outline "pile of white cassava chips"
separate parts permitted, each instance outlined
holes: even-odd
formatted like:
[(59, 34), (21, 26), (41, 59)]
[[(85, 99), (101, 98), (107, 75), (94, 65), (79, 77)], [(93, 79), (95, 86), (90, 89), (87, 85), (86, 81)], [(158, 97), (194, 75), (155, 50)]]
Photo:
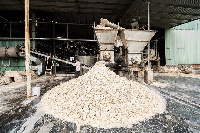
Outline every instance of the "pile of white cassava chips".
[(105, 66), (105, 62), (97, 62), (92, 68), (92, 69), (82, 76), (59, 85), (47, 92), (42, 98), (40, 104), (45, 112), (52, 115), (57, 118), (71, 122), (75, 123), (78, 125), (90, 125), (94, 127), (105, 128), (113, 128), (124, 127), (131, 128), (133, 123), (134, 124), (147, 119), (150, 118), (156, 114), (165, 112), (166, 106), (166, 101), (155, 91), (146, 87), (137, 82), (131, 81), (124, 77), (120, 77), (110, 70)]

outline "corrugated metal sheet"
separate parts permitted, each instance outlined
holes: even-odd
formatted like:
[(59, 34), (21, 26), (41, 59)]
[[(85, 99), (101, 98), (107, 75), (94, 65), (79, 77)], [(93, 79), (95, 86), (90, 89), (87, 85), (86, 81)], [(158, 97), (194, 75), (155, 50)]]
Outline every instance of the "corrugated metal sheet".
[(187, 64), (200, 64), (200, 58), (199, 54), (200, 50), (200, 30), (177, 30), (172, 28), (170, 29), (165, 29), (165, 51), (166, 61), (166, 65), (170, 65)]
[(199, 20), (195, 20), (184, 24), (182, 24), (178, 26), (174, 27), (174, 29), (181, 30), (200, 30), (200, 18)]
[[(99, 20), (101, 17), (109, 20), (112, 22), (123, 22), (119, 25), (123, 26), (129, 26), (135, 19), (137, 20), (139, 16), (142, 20), (140, 24), (142, 26), (147, 24), (148, 17), (147, 16), (147, 0), (30, 0), (30, 10), (35, 11), (39, 19), (38, 22), (44, 19), (44, 21), (50, 21), (54, 20), (58, 22), (81, 23), (86, 23), (90, 24), (94, 22), (99, 23)], [(198, 0), (150, 0), (150, 5), (151, 27), (157, 27), (161, 28), (166, 27), (171, 27), (183, 23), (199, 18), (200, 10), (199, 11), (200, 1)], [(18, 21), (19, 16), (22, 22), (23, 20), (23, 14), (17, 15), (17, 17), (13, 17), (16, 11), (24, 11), (23, 0), (1, 0), (0, 5), (0, 10), (5, 12), (1, 13), (2, 17), (3, 17), (10, 21)], [(8, 13), (8, 10), (12, 10), (13, 12)], [(73, 31), (77, 31), (76, 27)]]

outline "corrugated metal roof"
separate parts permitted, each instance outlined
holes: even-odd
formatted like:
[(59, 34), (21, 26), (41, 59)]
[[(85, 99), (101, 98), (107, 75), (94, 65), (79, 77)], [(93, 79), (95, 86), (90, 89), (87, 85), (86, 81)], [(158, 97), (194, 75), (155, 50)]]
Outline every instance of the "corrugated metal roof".
[[(53, 17), (58, 20), (63, 22), (67, 22), (70, 18), (72, 13), (74, 20), (69, 22), (76, 22), (80, 19), (84, 19), (83, 23), (84, 22), (99, 22), (100, 17), (104, 17), (108, 19), (110, 18), (112, 22), (119, 22), (120, 20), (122, 26), (130, 26), (130, 23), (135, 19), (137, 20), (139, 16), (141, 20), (141, 26), (147, 24), (147, 0), (35, 0), (30, 0), (30, 10), (35, 12), (40, 11), (48, 12), (53, 13)], [(150, 9), (151, 27), (159, 27), (157, 28), (171, 27), (187, 22), (200, 17), (200, 0), (148, 0), (150, 3)], [(24, 10), (24, 0), (7, 0), (5, 1), (1, 1), (0, 6), (0, 11), (7, 10)], [(80, 17), (76, 18), (77, 14)], [(64, 16), (66, 17), (59, 17)], [(5, 17), (7, 16), (2, 16)]]

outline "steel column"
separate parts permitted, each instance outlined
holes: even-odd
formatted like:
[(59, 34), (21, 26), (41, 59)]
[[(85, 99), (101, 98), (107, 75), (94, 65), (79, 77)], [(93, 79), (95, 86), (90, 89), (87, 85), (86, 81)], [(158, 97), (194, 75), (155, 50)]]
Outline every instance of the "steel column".
[[(32, 13), (32, 24), (31, 22), (32, 26), (32, 38), (36, 38), (36, 17), (35, 13)], [(34, 40), (32, 42), (32, 48), (35, 49), (36, 49), (36, 44)]]
[[(95, 35), (95, 31), (94, 34), (94, 41), (96, 39)], [(94, 28), (95, 26), (95, 21), (94, 23)]]
[(68, 31), (68, 23), (67, 25), (67, 40), (69, 36), (68, 35), (69, 34)]
[[(67, 39), (69, 39), (69, 33), (68, 30), (69, 32), (69, 27), (67, 23)], [(69, 40), (67, 40), (67, 48), (69, 45)]]
[(27, 97), (31, 97), (31, 79), (30, 68), (29, 64), (30, 66), (30, 42), (29, 27), (29, 0), (25, 0), (25, 47), (26, 59), (25, 63), (27, 78)]
[[(150, 40), (148, 43), (148, 69), (150, 69)], [(149, 8), (150, 2), (148, 2), (148, 30), (150, 30), (150, 15)]]
[[(56, 55), (55, 44), (55, 40), (53, 40), (53, 52), (54, 58)], [(55, 38), (55, 23), (53, 26), (53, 38)]]
[(12, 37), (11, 32), (11, 24), (12, 24), (10, 20), (10, 39)]

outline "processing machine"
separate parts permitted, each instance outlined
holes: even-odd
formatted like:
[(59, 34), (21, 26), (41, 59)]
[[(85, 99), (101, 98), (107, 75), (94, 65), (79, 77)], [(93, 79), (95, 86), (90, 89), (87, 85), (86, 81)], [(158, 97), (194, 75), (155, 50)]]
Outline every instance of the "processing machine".
[[(116, 55), (114, 51), (115, 47), (119, 47), (120, 49), (120, 57), (121, 56), (123, 67), (122, 65), (121, 69), (133, 74), (136, 73), (136, 76), (143, 75), (144, 70), (146, 61), (146, 58), (143, 57), (144, 52), (144, 48), (154, 35), (155, 35), (156, 31), (152, 30), (148, 30), (130, 29), (126, 29), (115, 24), (110, 22), (106, 19), (101, 18), (100, 23), (101, 24), (94, 27), (94, 31), (96, 35), (100, 50), (100, 60), (102, 60), (110, 63), (111, 62), (115, 62), (116, 60)], [(124, 51), (124, 54), (121, 53), (121, 51)], [(121, 49), (125, 49), (123, 50), (121, 50)]]

